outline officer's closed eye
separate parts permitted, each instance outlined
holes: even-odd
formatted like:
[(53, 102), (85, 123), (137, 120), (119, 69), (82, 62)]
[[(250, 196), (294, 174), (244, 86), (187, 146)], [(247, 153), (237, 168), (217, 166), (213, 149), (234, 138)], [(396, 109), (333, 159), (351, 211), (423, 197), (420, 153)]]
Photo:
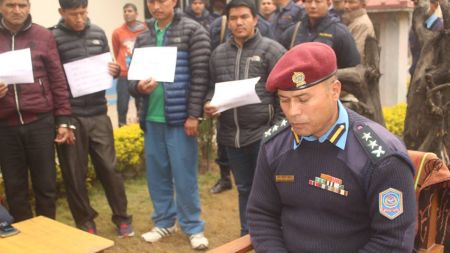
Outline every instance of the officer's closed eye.
[(291, 98), (279, 96), (280, 103), (288, 103), (292, 101), (294, 102), (301, 103), (307, 103), (309, 101), (310, 97), (310, 96), (306, 94), (302, 94), (302, 95), (291, 97)]

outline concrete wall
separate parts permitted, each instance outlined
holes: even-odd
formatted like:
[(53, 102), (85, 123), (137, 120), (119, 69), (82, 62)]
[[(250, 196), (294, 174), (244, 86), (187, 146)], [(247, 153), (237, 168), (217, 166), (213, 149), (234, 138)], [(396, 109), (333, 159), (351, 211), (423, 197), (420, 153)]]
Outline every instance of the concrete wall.
[(406, 101), (407, 84), (409, 77), (408, 69), (410, 64), (408, 58), (409, 47), (408, 44), (408, 35), (410, 27), (410, 21), (411, 11), (400, 10), (402, 11), (368, 13), (374, 25), (381, 50), (380, 61), (380, 70), (382, 74), (380, 81), (380, 89), (382, 106), (391, 106)]
[[(88, 8), (90, 21), (104, 29), (106, 34), (110, 40), (113, 30), (123, 24), (123, 13), (122, 8), (125, 3), (134, 3), (138, 8), (139, 20), (144, 20), (144, 0), (90, 0)], [(31, 13), (34, 22), (46, 27), (50, 27), (56, 24), (60, 17), (58, 11), (59, 5), (58, 0), (30, 0), (31, 4)]]

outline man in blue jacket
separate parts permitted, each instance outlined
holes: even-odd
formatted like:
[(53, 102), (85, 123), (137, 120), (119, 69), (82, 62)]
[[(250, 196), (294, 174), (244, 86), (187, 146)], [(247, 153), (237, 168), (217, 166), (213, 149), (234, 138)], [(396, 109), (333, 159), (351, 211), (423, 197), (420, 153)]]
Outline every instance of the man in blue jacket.
[(177, 218), (182, 230), (188, 235), (193, 249), (204, 249), (208, 247), (208, 239), (203, 235), (204, 223), (200, 218), (201, 211), (197, 180), (197, 162), (198, 152), (197, 139), (199, 118), (202, 114), (202, 105), (208, 86), (208, 68), (210, 53), (210, 42), (207, 31), (197, 22), (174, 11), (177, 0), (147, 0), (147, 7), (154, 18), (147, 23), (149, 30), (139, 35), (134, 48), (151, 47), (162, 47), (166, 46), (177, 47), (177, 56), (174, 82), (158, 82), (153, 79), (143, 80), (130, 82), (130, 93), (144, 97), (143, 108), (141, 109), (140, 122), (145, 132), (145, 156), (147, 168), (148, 187), (154, 207), (154, 212), (152, 216), (154, 228), (141, 236), (147, 242), (155, 242), (175, 232)]
[(360, 57), (354, 40), (351, 34), (345, 26), (329, 14), (329, 7), (331, 4), (331, 0), (305, 0), (304, 4), (306, 13), (306, 16), (301, 21), (300, 26), (296, 25), (292, 26), (283, 33), (280, 43), (288, 49), (295, 45), (307, 42), (320, 42), (332, 47), (337, 57), (337, 65), (339, 69), (344, 68), (353, 67), (360, 64)]

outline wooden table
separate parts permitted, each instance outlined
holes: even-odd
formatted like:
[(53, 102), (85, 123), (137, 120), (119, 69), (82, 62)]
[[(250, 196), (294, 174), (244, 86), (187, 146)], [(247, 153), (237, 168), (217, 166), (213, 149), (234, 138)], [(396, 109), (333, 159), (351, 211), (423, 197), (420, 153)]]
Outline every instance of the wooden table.
[(0, 253), (87, 253), (100, 252), (103, 250), (113, 246), (114, 242), (96, 235), (93, 235), (51, 219), (41, 216), (33, 218), (12, 225), (21, 231), (19, 234), (5, 238), (0, 238)]

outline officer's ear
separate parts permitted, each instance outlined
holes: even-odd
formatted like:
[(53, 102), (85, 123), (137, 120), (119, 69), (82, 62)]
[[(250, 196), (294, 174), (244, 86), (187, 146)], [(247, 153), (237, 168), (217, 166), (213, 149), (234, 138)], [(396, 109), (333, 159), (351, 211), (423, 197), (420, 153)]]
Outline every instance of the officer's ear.
[(332, 83), (330, 85), (330, 90), (332, 98), (336, 101), (339, 100), (340, 95), (341, 91), (342, 84), (341, 83), (337, 78), (333, 78)]

